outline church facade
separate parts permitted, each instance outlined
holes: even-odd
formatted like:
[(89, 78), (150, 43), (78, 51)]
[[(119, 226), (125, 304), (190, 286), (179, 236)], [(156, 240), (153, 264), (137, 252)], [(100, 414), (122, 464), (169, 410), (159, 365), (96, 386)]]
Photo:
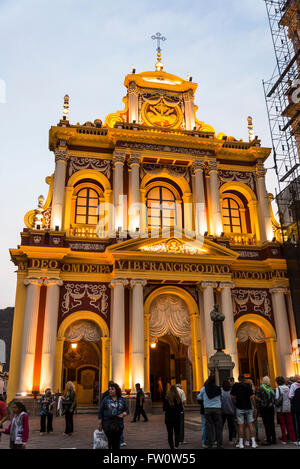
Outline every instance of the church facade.
[(109, 378), (115, 380), (129, 396), (138, 381), (154, 401), (160, 399), (161, 390), (180, 381), (190, 400), (208, 376), (207, 362), (214, 352), (210, 312), (217, 303), (225, 316), (224, 326), (226, 350), (235, 364), (233, 372), (235, 378), (241, 371), (256, 381), (268, 373), (273, 383), (277, 375), (294, 375), (293, 346), (296, 334), (285, 261), (282, 256), (279, 225), (274, 218), (271, 206), (271, 195), (266, 191), (264, 163), (271, 151), (262, 147), (249, 120), (249, 143), (217, 132), (212, 127), (197, 119), (194, 101), (197, 84), (165, 72), (159, 55), (155, 71), (129, 74), (125, 79), (124, 110), (108, 115), (104, 123), (100, 120), (73, 125), (69, 120), (69, 96), (65, 97), (63, 116), (59, 124), (50, 128), (49, 147), (55, 158), (55, 174), (46, 178), (49, 188), (47, 199), (40, 197), (38, 207), (25, 215), (25, 225), (18, 248), (9, 250), (17, 269), (17, 281), (8, 398), (31, 396), (49, 387), (55, 392), (62, 392), (70, 379), (75, 384), (79, 404), (96, 404), (98, 395), (106, 390)]

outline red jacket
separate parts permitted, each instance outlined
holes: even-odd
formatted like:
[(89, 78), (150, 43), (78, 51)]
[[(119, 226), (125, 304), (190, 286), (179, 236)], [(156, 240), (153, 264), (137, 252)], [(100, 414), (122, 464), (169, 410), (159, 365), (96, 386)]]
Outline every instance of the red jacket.
[(7, 411), (6, 404), (4, 401), (0, 401), (0, 420), (1, 420), (7, 415)]

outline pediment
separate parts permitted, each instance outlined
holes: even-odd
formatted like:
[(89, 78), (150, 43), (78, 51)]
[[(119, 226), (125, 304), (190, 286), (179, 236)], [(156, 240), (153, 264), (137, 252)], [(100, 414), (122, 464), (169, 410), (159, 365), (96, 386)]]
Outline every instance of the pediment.
[(175, 257), (178, 261), (179, 257), (192, 259), (199, 258), (210, 260), (225, 260), (232, 261), (238, 258), (239, 254), (225, 247), (220, 245), (208, 238), (200, 237), (193, 239), (185, 237), (167, 236), (158, 238), (139, 238), (124, 241), (109, 247), (108, 251), (115, 257), (127, 255), (129, 259), (131, 255), (135, 257), (139, 255), (142, 257), (168, 258)]

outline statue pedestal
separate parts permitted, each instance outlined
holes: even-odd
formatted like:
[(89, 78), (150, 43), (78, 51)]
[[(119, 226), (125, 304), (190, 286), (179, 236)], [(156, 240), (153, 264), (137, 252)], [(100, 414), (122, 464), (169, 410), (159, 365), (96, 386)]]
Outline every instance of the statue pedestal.
[(222, 351), (217, 351), (214, 355), (210, 357), (208, 365), (209, 370), (215, 375), (217, 386), (221, 386), (224, 380), (228, 379), (233, 376), (232, 371), (235, 365), (231, 358), (231, 356), (226, 354)]

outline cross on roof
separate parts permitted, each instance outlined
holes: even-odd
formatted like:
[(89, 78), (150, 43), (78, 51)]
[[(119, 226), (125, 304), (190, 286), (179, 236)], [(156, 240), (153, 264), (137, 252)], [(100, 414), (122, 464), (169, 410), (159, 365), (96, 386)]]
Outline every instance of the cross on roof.
[(153, 40), (157, 40), (157, 49), (156, 49), (158, 53), (161, 53), (160, 42), (161, 41), (166, 41), (166, 38), (159, 32), (157, 32), (156, 35), (152, 35), (151, 38)]

